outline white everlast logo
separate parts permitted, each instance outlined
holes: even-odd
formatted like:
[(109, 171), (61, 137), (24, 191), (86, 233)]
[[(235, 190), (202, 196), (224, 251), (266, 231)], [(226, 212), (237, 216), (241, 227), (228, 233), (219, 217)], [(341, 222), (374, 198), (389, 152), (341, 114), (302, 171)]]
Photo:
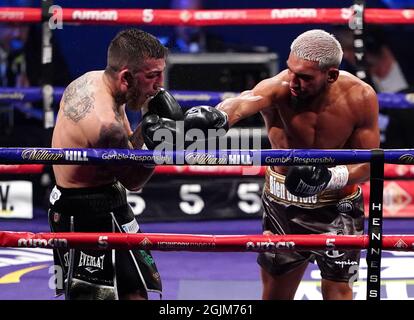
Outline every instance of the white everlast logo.
[(321, 185), (315, 186), (310, 185), (305, 182), (301, 179), (298, 185), (295, 190), (297, 192), (308, 194), (313, 194), (317, 193), (321, 191), (325, 188), (325, 183)]
[[(80, 266), (89, 267), (89, 268), (84, 268), (88, 271), (92, 273), (99, 270), (95, 269), (96, 268), (103, 270), (104, 263), (104, 259), (105, 255), (97, 256), (91, 256), (86, 254), (81, 251), (80, 253), (80, 257), (78, 267), (82, 267)], [(93, 268), (91, 268), (91, 267), (95, 267)]]
[(270, 193), (277, 197), (277, 198), (288, 201), (294, 203), (299, 203), (316, 204), (318, 201), (317, 195), (316, 195), (309, 197), (298, 197), (291, 194), (286, 188), (284, 184), (276, 180), (276, 178), (272, 176), (269, 176), (269, 189)]

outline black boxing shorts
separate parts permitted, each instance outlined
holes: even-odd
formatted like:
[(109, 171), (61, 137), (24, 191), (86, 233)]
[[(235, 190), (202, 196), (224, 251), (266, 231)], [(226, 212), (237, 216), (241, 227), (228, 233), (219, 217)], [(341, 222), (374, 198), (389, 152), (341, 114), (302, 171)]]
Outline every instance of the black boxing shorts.
[[(161, 294), (162, 289), (160, 276), (152, 256), (148, 250), (100, 250), (62, 249), (53, 249), (55, 263), (56, 289), (57, 295), (65, 293), (67, 299), (106, 300), (118, 299), (123, 294), (139, 292), (144, 297), (150, 292), (155, 292)], [(140, 232), (139, 226), (127, 201), (125, 188), (118, 182), (112, 184), (93, 188), (84, 188), (68, 189), (55, 186), (50, 195), (49, 220), (50, 227), (52, 232), (108, 232), (133, 233)], [(59, 281), (60, 274), (64, 281)]]
[[(284, 176), (277, 173), (268, 168), (266, 175), (266, 181), (262, 196), (263, 211), (263, 231), (268, 230), (275, 234), (321, 234), (344, 235), (362, 235), (364, 230), (364, 218), (362, 190), (358, 187), (355, 192), (344, 198), (335, 198), (335, 192), (328, 191), (308, 198), (295, 197), (288, 192), (284, 185)], [(357, 271), (359, 266), (360, 250), (331, 250), (327, 251), (289, 251), (267, 252), (260, 253), (257, 260), (259, 265), (271, 275), (283, 275), (309, 261), (317, 263), (323, 279), (341, 282), (347, 282), (351, 279), (357, 281)]]

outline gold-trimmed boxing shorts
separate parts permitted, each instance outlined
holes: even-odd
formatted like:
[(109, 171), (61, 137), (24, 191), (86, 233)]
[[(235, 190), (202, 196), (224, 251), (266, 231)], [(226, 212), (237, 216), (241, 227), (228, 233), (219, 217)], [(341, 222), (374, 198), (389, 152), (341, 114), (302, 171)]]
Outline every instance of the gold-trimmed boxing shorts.
[[(290, 234), (321, 234), (344, 235), (362, 235), (364, 230), (364, 224), (363, 197), (361, 188), (357, 186), (351, 187), (344, 190), (325, 191), (312, 197), (304, 198), (293, 196), (288, 192), (284, 184), (285, 176), (273, 171), (270, 166), (266, 170), (266, 179), (262, 194), (263, 216), (263, 230), (279, 235)], [(260, 253), (257, 260), (259, 265), (271, 275), (283, 275), (309, 261), (317, 263), (323, 279), (341, 282), (347, 282), (351, 279), (355, 282), (360, 258), (360, 250), (330, 250), (326, 251), (288, 251), (266, 252)]]

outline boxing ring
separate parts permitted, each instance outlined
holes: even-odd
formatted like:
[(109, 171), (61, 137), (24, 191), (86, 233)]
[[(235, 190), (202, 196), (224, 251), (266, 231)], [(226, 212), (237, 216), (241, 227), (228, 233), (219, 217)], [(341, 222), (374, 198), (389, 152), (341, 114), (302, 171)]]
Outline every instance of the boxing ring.
[[(37, 248), (48, 249), (62, 247), (71, 248), (122, 249), (132, 248), (149, 249), (158, 251), (221, 252), (238, 252), (243, 253), (282, 250), (326, 250), (367, 249), (367, 282), (366, 299), (377, 300), (381, 298), (381, 259), (383, 251), (414, 252), (414, 235), (383, 235), (383, 210), (384, 164), (385, 170), (399, 166), (414, 166), (414, 150), (409, 149), (369, 150), (259, 150), (167, 151), (163, 152), (115, 149), (0, 148), (0, 166), (4, 173), (20, 171), (25, 174), (41, 173), (44, 165), (63, 164), (99, 165), (108, 164), (158, 164), (157, 171), (161, 174), (170, 172), (175, 165), (185, 169), (195, 166), (233, 167), (248, 166), (323, 164), (335, 165), (371, 162), (371, 171), (368, 228), (368, 234), (361, 236), (312, 235), (292, 235), (274, 236), (254, 234), (223, 235), (170, 233), (117, 234), (105, 233), (59, 233), (0, 231), (0, 247), (17, 248)], [(362, 14), (365, 23), (380, 24), (386, 23), (409, 24), (414, 23), (414, 10), (365, 9), (360, 1), (355, 1), (355, 8), (317, 9), (257, 9), (235, 10), (173, 10), (139, 9), (69, 9), (54, 7), (51, 1), (43, 1), (43, 8), (0, 8), (0, 21), (35, 23), (42, 22), (45, 27), (51, 19), (62, 19), (63, 23), (76, 24), (119, 25), (126, 24), (149, 25), (184, 25), (188, 26), (302, 24), (335, 23), (345, 24), (360, 18), (357, 14)], [(46, 71), (43, 77), (44, 87), (20, 88), (0, 88), (0, 101), (6, 103), (43, 101), (43, 112), (33, 111), (32, 116), (43, 120), (46, 129), (54, 126), (53, 102), (61, 98), (64, 88), (54, 87), (50, 80), (50, 58), (42, 61)], [(202, 103), (215, 105), (230, 94), (221, 92), (206, 92), (172, 91), (184, 107)], [(390, 108), (412, 108), (414, 104), (412, 94), (378, 94), (380, 106)], [(50, 50), (50, 38), (52, 30), (49, 25), (44, 32), (43, 51)], [(193, 100), (185, 99), (188, 95), (201, 97)]]
[(72, 164), (131, 164), (146, 165), (151, 164), (174, 165), (178, 164), (193, 165), (241, 165), (241, 159), (250, 159), (250, 163), (244, 160), (244, 165), (296, 165), (300, 164), (325, 165), (353, 164), (363, 162), (371, 162), (369, 221), (368, 236), (302, 235), (286, 235), (280, 236), (258, 235), (243, 235), (223, 236), (215, 235), (162, 234), (120, 235), (104, 233), (97, 234), (79, 233), (42, 233), (36, 234), (21, 232), (0, 232), (0, 246), (14, 247), (71, 248), (116, 249), (125, 249), (134, 247), (142, 249), (164, 250), (211, 251), (251, 251), (255, 252), (281, 250), (310, 250), (367, 249), (368, 272), (367, 291), (367, 299), (379, 299), (380, 293), (381, 250), (414, 251), (414, 236), (383, 236), (382, 226), (384, 163), (399, 164), (412, 164), (414, 160), (414, 150), (407, 149), (397, 150), (308, 150), (304, 149), (262, 150), (232, 150), (196, 151), (163, 151), (116, 149), (68, 149), (46, 148), (1, 148), (0, 153), (0, 164), (13, 163), (74, 165)]

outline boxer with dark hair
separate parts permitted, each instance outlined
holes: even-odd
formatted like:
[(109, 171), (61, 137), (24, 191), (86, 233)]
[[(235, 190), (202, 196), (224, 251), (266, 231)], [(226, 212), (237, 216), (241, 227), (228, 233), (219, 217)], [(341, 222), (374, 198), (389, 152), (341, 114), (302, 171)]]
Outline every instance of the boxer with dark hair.
[[(203, 125), (207, 128), (226, 128), (258, 112), (263, 116), (272, 148), (279, 149), (305, 148), (310, 149), (370, 149), (379, 148), (378, 103), (375, 91), (370, 86), (351, 74), (338, 70), (343, 54), (340, 44), (333, 36), (322, 30), (312, 30), (302, 34), (293, 41), (286, 70), (271, 78), (262, 81), (250, 91), (243, 92), (240, 96), (224, 100), (217, 108), (195, 107), (185, 113), (186, 127)], [(263, 226), (265, 234), (313, 234), (358, 235), (363, 234), (364, 220), (362, 191), (358, 185), (369, 178), (369, 164), (358, 164), (342, 166), (313, 166), (306, 165), (268, 167), (262, 198), (263, 210)], [(290, 252), (268, 252), (259, 254), (258, 261), (261, 267), (263, 287), (263, 299), (293, 299), (309, 261), (316, 261), (321, 271), (322, 283), (322, 294), (324, 299), (353, 299), (352, 283), (356, 278), (355, 269), (359, 264), (360, 252), (356, 250), (342, 251), (332, 250), (328, 251)]]
[[(132, 131), (125, 112), (125, 107), (137, 111), (146, 105), (149, 111), (143, 121), (148, 122), (150, 117), (161, 117), (174, 130), (174, 120), (181, 120), (183, 116), (180, 106), (168, 92), (162, 89), (164, 71), (166, 63), (167, 49), (152, 35), (137, 29), (130, 29), (119, 32), (109, 45), (106, 70), (88, 72), (72, 82), (66, 89), (62, 98), (52, 141), (52, 148), (104, 148), (141, 149), (146, 132), (143, 125)], [(53, 168), (57, 183), (50, 196), (49, 222), (53, 232), (119, 232), (134, 233), (141, 231), (127, 200), (125, 188), (134, 191), (141, 189), (153, 174), (153, 167), (134, 165), (108, 165), (104, 166), (80, 165), (54, 165)], [(148, 290), (161, 293), (161, 279), (149, 250), (74, 250), (54, 249), (55, 264), (61, 267), (64, 272), (65, 284), (58, 293), (65, 291), (67, 299), (146, 299)]]

